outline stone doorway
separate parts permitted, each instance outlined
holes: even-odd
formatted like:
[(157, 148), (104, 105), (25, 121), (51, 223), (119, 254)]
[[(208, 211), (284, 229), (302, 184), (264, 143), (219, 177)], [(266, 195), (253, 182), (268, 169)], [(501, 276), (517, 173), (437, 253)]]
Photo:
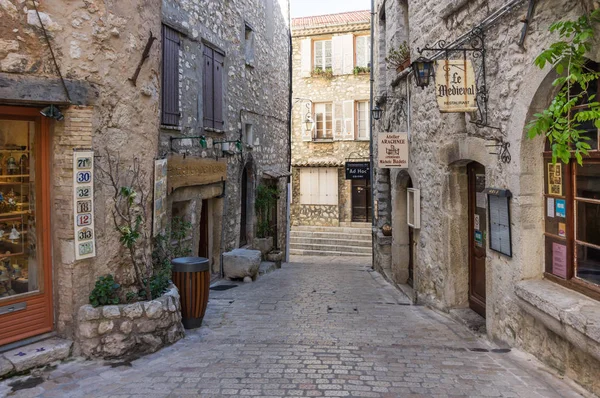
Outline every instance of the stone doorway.
[(404, 170), (397, 175), (393, 188), (392, 215), (392, 278), (395, 283), (402, 285), (406, 285), (413, 287), (415, 278), (414, 275), (415, 253), (415, 232), (413, 228), (408, 225), (407, 204), (407, 196), (408, 188), (413, 188), (413, 183), (411, 178)]
[(472, 162), (467, 165), (468, 180), (469, 226), (469, 236), (468, 240), (469, 248), (469, 307), (485, 318), (486, 310), (486, 256), (487, 206), (486, 195), (484, 192), (486, 185), (485, 167), (477, 162)]

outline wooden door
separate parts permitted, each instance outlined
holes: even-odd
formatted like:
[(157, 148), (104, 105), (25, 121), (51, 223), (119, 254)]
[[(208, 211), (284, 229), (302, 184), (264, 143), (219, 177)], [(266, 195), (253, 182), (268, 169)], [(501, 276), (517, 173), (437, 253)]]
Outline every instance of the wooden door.
[(469, 307), (484, 317), (486, 316), (486, 270), (487, 198), (483, 192), (485, 188), (485, 167), (475, 162), (468, 164), (468, 182), (469, 188), (468, 192), (469, 200), (468, 206), (469, 212)]
[[(53, 325), (52, 284), (52, 265), (50, 253), (50, 214), (49, 163), (50, 154), (49, 119), (40, 116), (40, 109), (19, 107), (0, 107), (0, 117), (2, 140), (5, 144), (0, 146), (0, 152), (3, 160), (0, 165), (0, 191), (3, 197), (0, 209), (0, 262), (1, 273), (0, 284), (0, 346), (52, 331)], [(11, 172), (6, 163), (11, 158), (20, 161), (20, 169), (18, 173)], [(16, 202), (15, 206), (9, 206), (6, 200), (12, 196)], [(15, 228), (19, 234), (9, 234)]]
[(209, 220), (208, 222), (209, 214), (209, 210), (208, 212), (209, 202), (205, 198), (202, 202), (200, 225), (200, 231), (199, 254), (198, 252), (199, 257), (209, 258)]
[(352, 180), (352, 219), (353, 222), (369, 222), (371, 219), (371, 189), (369, 180)]

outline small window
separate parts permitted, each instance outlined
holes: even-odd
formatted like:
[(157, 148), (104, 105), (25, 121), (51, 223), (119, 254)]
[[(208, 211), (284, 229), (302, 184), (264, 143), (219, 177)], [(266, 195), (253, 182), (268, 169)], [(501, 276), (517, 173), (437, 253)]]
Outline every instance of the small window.
[(338, 168), (300, 168), (300, 204), (315, 205), (338, 205)]
[(245, 24), (245, 42), (244, 40), (245, 46), (245, 60), (247, 65), (253, 65), (254, 61), (254, 32), (252, 28), (247, 24)]
[(370, 67), (371, 47), (371, 36), (357, 36), (355, 42), (355, 58), (356, 66), (361, 67)]
[(332, 103), (320, 103), (315, 105), (315, 121), (316, 139), (333, 139), (333, 134)]
[(254, 141), (253, 126), (252, 124), (245, 124), (245, 135), (246, 143), (248, 146), (252, 146), (254, 145)]
[(180, 40), (178, 32), (163, 24), (162, 31), (162, 74), (161, 97), (161, 124), (169, 126), (178, 126), (180, 118), (179, 97), (179, 60)]
[(320, 40), (318, 41), (314, 41), (314, 67), (315, 69), (319, 68), (323, 70), (330, 69), (332, 68), (332, 40)]
[(224, 127), (223, 114), (224, 99), (223, 94), (224, 68), (224, 55), (220, 52), (208, 46), (205, 45), (203, 59), (204, 63), (203, 74), (203, 113), (204, 127), (219, 130), (223, 130)]
[(357, 131), (357, 140), (369, 140), (369, 130), (368, 126), (369, 118), (368, 105), (368, 101), (357, 101), (356, 104), (357, 108), (356, 112), (357, 116), (356, 120), (357, 126), (356, 125)]

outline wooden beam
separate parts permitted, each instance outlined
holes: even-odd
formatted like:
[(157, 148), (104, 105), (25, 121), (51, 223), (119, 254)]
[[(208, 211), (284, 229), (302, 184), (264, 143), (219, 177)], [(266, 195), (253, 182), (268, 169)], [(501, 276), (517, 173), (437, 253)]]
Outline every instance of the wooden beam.
[[(59, 78), (48, 78), (36, 76), (4, 73), (0, 73), (0, 104), (6, 104), (25, 105), (29, 104), (42, 105), (48, 104), (63, 105), (70, 105), (61, 82)], [(64, 80), (69, 91), (73, 105), (93, 105), (99, 95), (97, 89), (89, 82), (74, 80)]]

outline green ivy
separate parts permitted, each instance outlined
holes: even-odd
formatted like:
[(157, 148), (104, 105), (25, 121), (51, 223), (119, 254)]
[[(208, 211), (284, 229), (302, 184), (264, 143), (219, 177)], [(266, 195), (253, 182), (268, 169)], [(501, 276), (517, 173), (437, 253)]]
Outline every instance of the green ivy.
[(90, 293), (89, 298), (90, 303), (93, 307), (97, 307), (101, 305), (113, 305), (121, 303), (116, 291), (121, 287), (118, 283), (116, 283), (113, 276), (109, 274), (109, 275), (99, 277), (92, 292)]
[(271, 228), (271, 211), (277, 204), (279, 192), (276, 186), (261, 184), (257, 187), (256, 193), (255, 206), (257, 217), (257, 238), (265, 238), (271, 236), (273, 232)]
[[(589, 15), (585, 15), (574, 21), (562, 21), (552, 24), (550, 28), (551, 34), (557, 32), (561, 40), (553, 44), (536, 58), (535, 65), (542, 69), (548, 64), (552, 66), (559, 76), (552, 84), (557, 87), (561, 86), (560, 90), (553, 100), (548, 108), (534, 115), (535, 119), (526, 126), (528, 137), (532, 139), (539, 135), (546, 136), (551, 146), (553, 164), (560, 160), (565, 164), (569, 163), (572, 152), (580, 166), (583, 162), (583, 156), (587, 156), (591, 146), (586, 142), (591, 139), (584, 135), (585, 131), (581, 129), (581, 123), (593, 121), (596, 127), (600, 129), (600, 102), (596, 101), (596, 96), (587, 92), (591, 81), (599, 80), (600, 74), (588, 67), (588, 59), (584, 56), (591, 48), (594, 35), (594, 24), (600, 20), (600, 10), (596, 10)], [(588, 108), (572, 113), (573, 107), (586, 102)], [(579, 94), (572, 95), (572, 88), (578, 87), (582, 90)]]
[(353, 70), (353, 73), (356, 77), (356, 75), (365, 74), (369, 73), (371, 69), (370, 68), (369, 66), (365, 67), (359, 66), (355, 66)]

